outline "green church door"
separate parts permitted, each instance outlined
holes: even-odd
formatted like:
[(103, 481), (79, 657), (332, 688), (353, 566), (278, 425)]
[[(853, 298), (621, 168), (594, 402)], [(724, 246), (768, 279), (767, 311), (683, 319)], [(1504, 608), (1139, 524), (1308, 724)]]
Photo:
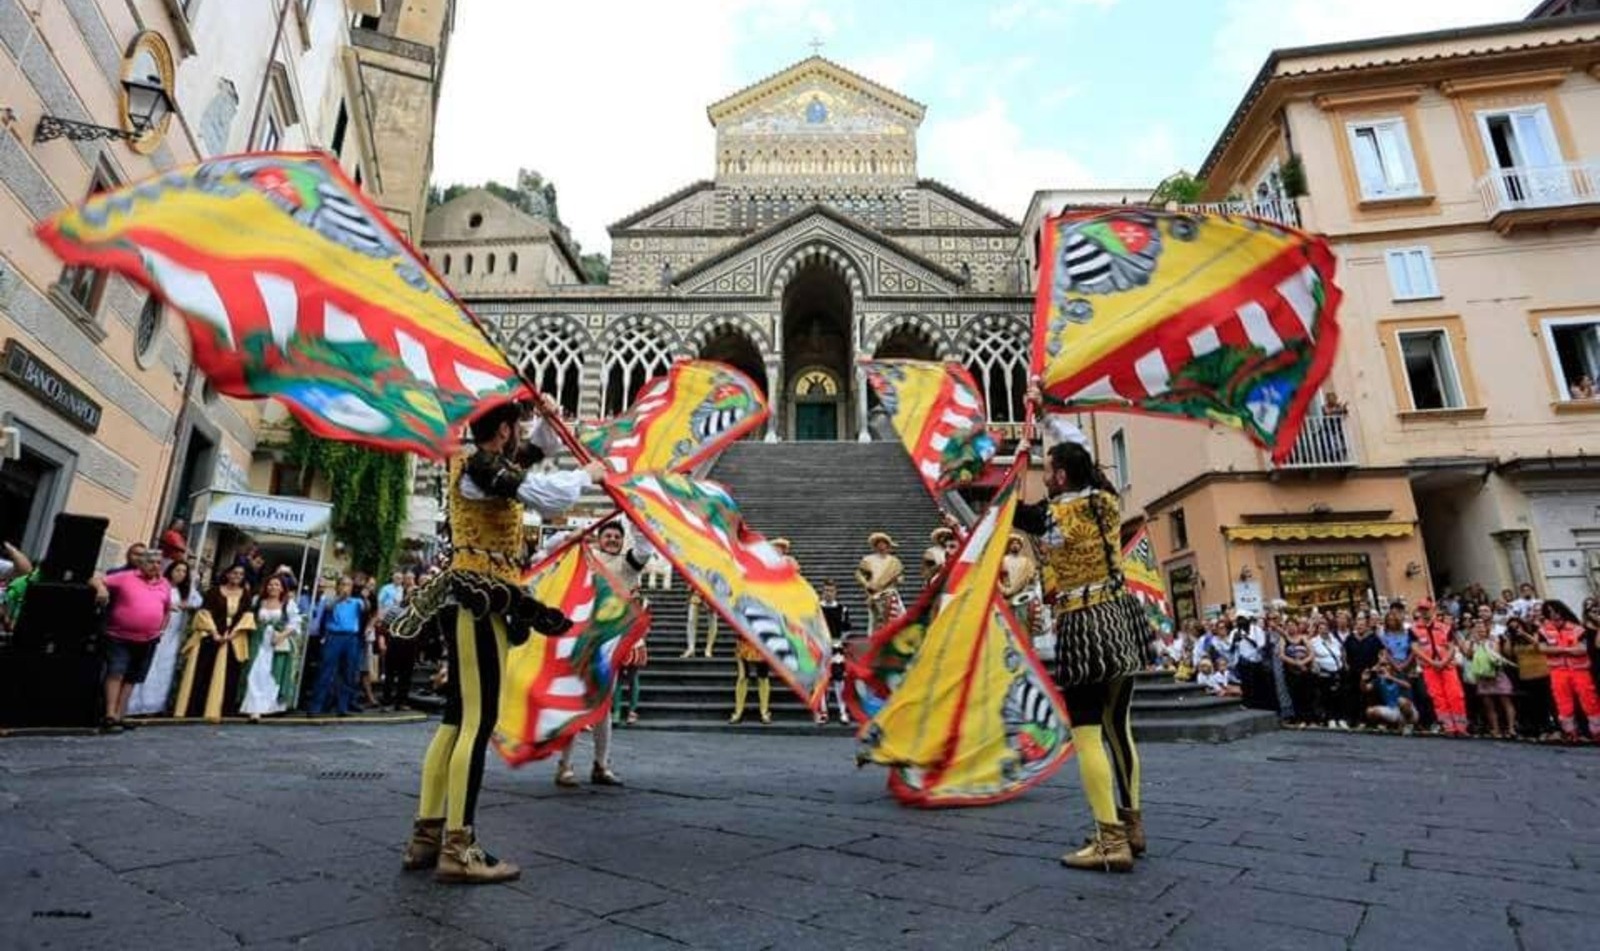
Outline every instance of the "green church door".
[(833, 441), (838, 439), (837, 416), (837, 405), (832, 402), (795, 403), (795, 440), (800, 441)]

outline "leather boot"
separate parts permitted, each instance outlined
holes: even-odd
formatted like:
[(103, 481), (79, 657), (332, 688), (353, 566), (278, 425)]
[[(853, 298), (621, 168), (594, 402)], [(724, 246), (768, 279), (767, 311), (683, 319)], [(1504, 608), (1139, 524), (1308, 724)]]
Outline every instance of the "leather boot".
[(491, 884), (515, 880), (520, 876), (520, 868), (514, 864), (496, 859), (488, 854), (477, 844), (471, 826), (460, 829), (446, 829), (434, 876), (440, 883)]
[(1135, 857), (1142, 856), (1147, 850), (1147, 846), (1141, 810), (1118, 807), (1118, 817), (1126, 830), (1131, 852)]
[(1129, 845), (1126, 827), (1120, 824), (1097, 823), (1097, 833), (1082, 849), (1062, 856), (1061, 862), (1064, 866), (1075, 869), (1111, 872), (1131, 872), (1134, 865), (1134, 857)]
[(435, 868), (442, 846), (444, 823), (444, 818), (428, 819), (415, 819), (413, 830), (403, 853), (403, 868), (408, 871), (431, 869)]

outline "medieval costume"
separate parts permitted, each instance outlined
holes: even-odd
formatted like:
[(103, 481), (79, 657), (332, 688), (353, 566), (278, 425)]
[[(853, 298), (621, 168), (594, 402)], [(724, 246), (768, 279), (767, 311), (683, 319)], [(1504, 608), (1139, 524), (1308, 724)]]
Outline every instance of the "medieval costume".
[(1062, 857), (1068, 867), (1128, 871), (1144, 847), (1140, 802), (1140, 768), (1130, 723), (1133, 675), (1146, 667), (1149, 648), (1149, 624), (1142, 606), (1125, 588), (1120, 561), (1120, 507), (1117, 495), (1094, 466), (1082, 433), (1065, 421), (1046, 416), (1046, 424), (1057, 442), (1047, 454), (1049, 497), (1038, 503), (1018, 505), (1015, 526), (1038, 539), (1043, 556), (1043, 595), (1052, 608), (1057, 636), (1056, 680), (1063, 693), (1071, 722), (1083, 786), (1097, 824), (1097, 836), (1083, 849)]
[(201, 607), (195, 614), (189, 638), (183, 649), (186, 661), (175, 706), (175, 716), (183, 718), (204, 717), (208, 722), (219, 723), (223, 716), (237, 713), (239, 705), (239, 682), (242, 666), (248, 657), (248, 639), (255, 626), (248, 589), (242, 585), (224, 584), (213, 588), (204, 595)]
[(1038, 580), (1039, 573), (1031, 542), (1021, 532), (1013, 532), (1008, 540), (999, 581), (1000, 589), (1017, 619), (1028, 632), (1030, 638), (1037, 639), (1041, 595)]
[(249, 648), (241, 711), (253, 718), (286, 710), (285, 692), (292, 674), (297, 686), (298, 668), (291, 669), (295, 651), (295, 642), (299, 639), (300, 617), (298, 608), (291, 599), (272, 605), (259, 601), (254, 612), (256, 626), (248, 638)]
[[(622, 524), (612, 522), (596, 530), (597, 544), (592, 547), (592, 555), (605, 571), (614, 577), (625, 591), (636, 592), (642, 572), (654, 554), (654, 549), (642, 535), (637, 535), (632, 550), (624, 550)], [(623, 783), (610, 766), (609, 752), (612, 729), (610, 712), (593, 725), (594, 761), (591, 770), (591, 784), (619, 786)], [(578, 781), (571, 765), (576, 736), (561, 753), (555, 782), (562, 787), (577, 787)], [(637, 703), (637, 667), (631, 672), (634, 679), (632, 696)], [(642, 655), (644, 647), (642, 639), (635, 649), (635, 654)], [(625, 682), (619, 675), (618, 684)]]
[(534, 472), (517, 463), (533, 463), (558, 447), (556, 432), (538, 420), (528, 435), (534, 450), (515, 461), (518, 408), (508, 405), (489, 410), (472, 422), (473, 452), (450, 460), (446, 506), (451, 545), (447, 569), (417, 590), (391, 630), (395, 637), (417, 637), (427, 631), (443, 639), (449, 672), (442, 720), (423, 758), (418, 816), (402, 863), (407, 870), (433, 868), (439, 881), (471, 883), (499, 882), (516, 878), (520, 869), (485, 852), (477, 845), (472, 828), (488, 742), (498, 718), (501, 673), (510, 643), (525, 640), (530, 628), (552, 636), (565, 632), (571, 622), (526, 594), (521, 584), (524, 567), (523, 513), (525, 504), (551, 518), (570, 508), (593, 480), (586, 470)]
[(926, 587), (935, 581), (944, 567), (947, 559), (947, 545), (954, 537), (954, 533), (950, 528), (942, 526), (930, 532), (930, 544), (923, 552), (921, 564), (921, 578), (923, 586)]
[[(841, 722), (847, 724), (851, 722), (844, 696), (847, 667), (849, 656), (848, 639), (852, 624), (849, 608), (837, 600), (835, 588), (829, 582), (824, 588), (820, 602), (823, 615), (829, 631), (831, 644), (830, 661), (830, 682), (832, 695), (838, 710)], [(818, 716), (818, 722), (823, 723), (829, 722), (825, 703), (824, 709)]]
[[(749, 683), (752, 679), (757, 681), (758, 707), (761, 723), (766, 724), (771, 722), (770, 702), (771, 698), (771, 673), (765, 657), (758, 648), (743, 637), (738, 637), (735, 648), (736, 676), (734, 710), (728, 722), (736, 725), (742, 721), (748, 696)], [(771, 540), (771, 545), (791, 564), (798, 566), (794, 559), (789, 556), (790, 542), (783, 537)]]
[(856, 578), (865, 590), (868, 604), (870, 629), (875, 631), (903, 613), (904, 607), (899, 591), (899, 585), (903, 575), (903, 566), (899, 559), (891, 553), (896, 546), (892, 538), (884, 532), (873, 532), (867, 540), (875, 551), (863, 557), (856, 571)]

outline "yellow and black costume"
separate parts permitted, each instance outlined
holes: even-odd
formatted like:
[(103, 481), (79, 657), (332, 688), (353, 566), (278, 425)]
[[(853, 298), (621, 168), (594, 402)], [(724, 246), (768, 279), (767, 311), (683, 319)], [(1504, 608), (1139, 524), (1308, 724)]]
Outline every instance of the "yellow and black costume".
[(1140, 767), (1130, 722), (1133, 675), (1147, 666), (1150, 634), (1143, 606), (1125, 589), (1120, 559), (1120, 509), (1118, 497), (1095, 468), (1075, 429), (1058, 423), (1055, 431), (1062, 440), (1049, 454), (1052, 481), (1059, 471), (1076, 472), (1078, 485), (1052, 484), (1053, 494), (1041, 502), (1018, 506), (1014, 526), (1039, 539), (1044, 596), (1054, 618), (1056, 641), (1055, 677), (1066, 702), (1084, 790), (1100, 833), (1083, 851), (1062, 858), (1071, 867), (1127, 870), (1144, 845), (1140, 807)]
[(531, 630), (554, 635), (571, 627), (568, 618), (532, 598), (521, 585), (524, 566), (523, 511), (526, 503), (550, 518), (572, 506), (591, 479), (584, 471), (532, 472), (517, 463), (538, 461), (543, 449), (519, 458), (508, 452), (514, 446), (500, 443), (508, 424), (514, 433), (518, 418), (516, 407), (504, 407), (485, 414), (473, 423), (474, 451), (450, 462), (446, 505), (450, 545), (448, 568), (415, 594), (390, 630), (394, 637), (439, 636), (445, 645), (448, 670), (443, 718), (424, 756), (417, 823), (404, 859), (407, 869), (435, 868), (440, 880), (471, 882), (505, 881), (517, 875), (515, 866), (493, 859), (476, 846), (472, 828), (488, 742), (497, 723), (501, 676), (509, 645), (523, 642)]

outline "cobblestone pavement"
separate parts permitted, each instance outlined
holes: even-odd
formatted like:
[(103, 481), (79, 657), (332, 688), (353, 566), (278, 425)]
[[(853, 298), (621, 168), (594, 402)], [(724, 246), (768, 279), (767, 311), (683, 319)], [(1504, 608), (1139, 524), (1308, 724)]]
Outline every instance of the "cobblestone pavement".
[(977, 810), (912, 813), (889, 801), (880, 769), (854, 770), (848, 739), (620, 732), (615, 745), (627, 789), (556, 790), (549, 763), (512, 771), (493, 763), (479, 817), (486, 844), (526, 867), (514, 886), (450, 889), (399, 869), (398, 848), (415, 805), (414, 774), (428, 726), (289, 728), (236, 726), (144, 729), (117, 737), (0, 739), (0, 948), (451, 948), (979, 948), (1157, 947), (1162, 948), (1563, 949), (1595, 946), (1600, 920), (1600, 750), (1333, 734), (1278, 734), (1225, 746), (1149, 745), (1144, 750), (1151, 856), (1126, 877), (1071, 873), (1055, 862), (1088, 821), (1072, 768), (1017, 803)]

